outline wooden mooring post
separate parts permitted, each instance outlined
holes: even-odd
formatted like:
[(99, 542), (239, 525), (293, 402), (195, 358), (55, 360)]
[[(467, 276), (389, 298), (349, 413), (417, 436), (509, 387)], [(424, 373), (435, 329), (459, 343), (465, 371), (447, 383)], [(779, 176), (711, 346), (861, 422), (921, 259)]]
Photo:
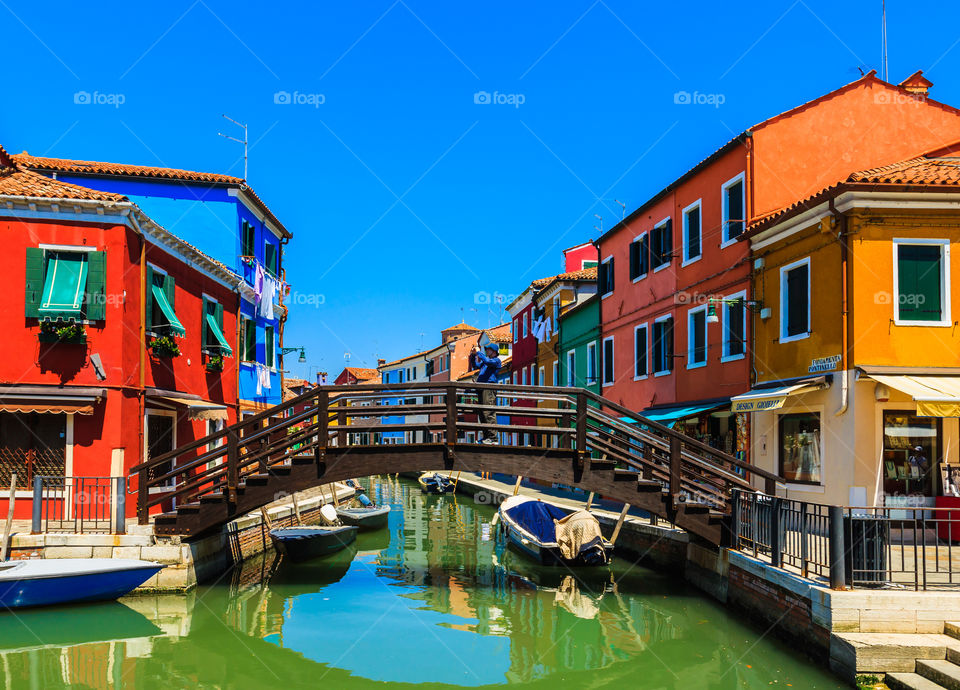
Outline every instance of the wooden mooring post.
[(8, 511), (3, 536), (2, 550), (0, 550), (0, 563), (7, 560), (10, 544), (16, 491), (17, 477), (16, 472), (11, 475), (11, 480), (9, 492), (9, 500)]

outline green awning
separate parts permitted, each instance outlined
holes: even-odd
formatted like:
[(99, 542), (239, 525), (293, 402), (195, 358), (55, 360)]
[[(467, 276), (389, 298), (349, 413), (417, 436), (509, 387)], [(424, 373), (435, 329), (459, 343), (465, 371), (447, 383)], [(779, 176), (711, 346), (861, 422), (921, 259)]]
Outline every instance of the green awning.
[(86, 286), (88, 267), (87, 257), (84, 253), (72, 252), (51, 252), (46, 267), (46, 273), (39, 311), (41, 320), (61, 318), (68, 320), (82, 318), (82, 310)]
[(232, 355), (232, 349), (228, 343), (214, 314), (210, 314), (206, 314), (207, 327), (214, 336), (225, 355)]
[(183, 337), (185, 334), (185, 329), (177, 317), (173, 307), (170, 303), (162, 286), (155, 283), (150, 288), (156, 304), (160, 309), (168, 323), (168, 326), (172, 335)]

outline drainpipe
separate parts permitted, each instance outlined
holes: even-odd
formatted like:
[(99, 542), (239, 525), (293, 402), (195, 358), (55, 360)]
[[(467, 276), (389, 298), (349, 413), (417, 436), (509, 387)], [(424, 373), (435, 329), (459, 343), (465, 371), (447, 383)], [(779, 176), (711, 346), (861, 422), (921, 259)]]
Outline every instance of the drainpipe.
[[(285, 327), (287, 314), (284, 310), (284, 290), (278, 290), (279, 296), (279, 304), (281, 311), (281, 316), (278, 326), (278, 331), (280, 367), (280, 402), (283, 403), (284, 387), (284, 373), (285, 365), (283, 352)], [(283, 286), (286, 284), (286, 271), (283, 265), (283, 247), (289, 243), (289, 238), (285, 237), (280, 237), (280, 274)]]
[(139, 440), (137, 454), (138, 464), (145, 461), (145, 400), (146, 338), (145, 311), (147, 266), (145, 256), (146, 240), (135, 213), (128, 210), (127, 214), (136, 230), (140, 240), (140, 252), (139, 261), (140, 265), (139, 288), (140, 295), (139, 314), (139, 326), (140, 360), (138, 384), (138, 434)]
[(840, 417), (847, 411), (849, 403), (848, 347), (849, 343), (848, 328), (848, 319), (849, 251), (846, 215), (838, 212), (835, 206), (835, 201), (832, 197), (828, 202), (828, 207), (837, 228), (841, 252), (841, 274), (842, 286), (841, 291), (842, 303), (841, 358), (841, 403), (835, 415)]

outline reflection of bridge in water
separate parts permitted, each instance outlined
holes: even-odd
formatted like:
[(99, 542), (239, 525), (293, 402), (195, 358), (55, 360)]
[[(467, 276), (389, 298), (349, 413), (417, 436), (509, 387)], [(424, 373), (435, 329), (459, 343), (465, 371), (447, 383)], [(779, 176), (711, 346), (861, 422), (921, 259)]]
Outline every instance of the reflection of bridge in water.
[[(277, 495), (353, 477), (443, 468), (453, 471), (479, 471), (518, 475), (580, 487), (655, 514), (714, 544), (721, 543), (733, 489), (752, 490), (749, 475), (759, 476), (771, 493), (776, 477), (582, 389), (440, 382), (403, 384), (321, 387), (207, 437), (192, 442), (134, 468), (138, 481), (138, 515), (144, 524), (152, 512), (176, 499), (176, 508), (154, 517), (157, 534), (198, 535), (273, 501)], [(499, 406), (481, 406), (474, 391), (484, 387), (497, 389)], [(491, 428), (501, 437), (498, 446), (482, 445), (473, 441)], [(488, 427), (477, 421), (478, 412), (495, 411), (501, 423)], [(401, 431), (405, 443), (385, 443), (381, 434)]]

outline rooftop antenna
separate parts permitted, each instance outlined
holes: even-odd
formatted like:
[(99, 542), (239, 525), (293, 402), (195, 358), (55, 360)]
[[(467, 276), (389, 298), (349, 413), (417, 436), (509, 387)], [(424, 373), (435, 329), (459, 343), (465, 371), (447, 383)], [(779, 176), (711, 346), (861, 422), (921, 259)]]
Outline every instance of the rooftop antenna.
[(240, 127), (243, 129), (244, 133), (242, 140), (235, 137), (218, 132), (218, 135), (235, 142), (243, 144), (244, 148), (244, 174), (243, 178), (246, 182), (248, 178), (248, 125), (237, 121), (222, 113), (222, 117)]
[(423, 342), (425, 335), (424, 331), (419, 333), (420, 337), (420, 348), (419, 348), (422, 353), (423, 350)]
[(883, 81), (889, 81), (888, 70), (887, 34), (887, 30), (885, 6), (885, 0), (882, 0), (881, 4), (882, 6), (882, 65)]
[(601, 215), (594, 213), (594, 217), (598, 219), (599, 223), (599, 226), (595, 225), (593, 226), (602, 236), (603, 232), (602, 228), (603, 222), (603, 220)]
[(622, 210), (621, 220), (625, 219), (625, 212), (626, 204), (617, 199), (614, 199), (615, 203), (616, 203), (621, 206)]

